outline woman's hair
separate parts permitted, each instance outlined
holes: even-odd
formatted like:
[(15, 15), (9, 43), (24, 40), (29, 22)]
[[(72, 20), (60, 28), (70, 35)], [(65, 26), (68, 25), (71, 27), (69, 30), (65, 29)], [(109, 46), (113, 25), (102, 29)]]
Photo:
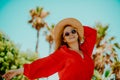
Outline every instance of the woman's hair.
[[(63, 32), (66, 27), (70, 26), (72, 25), (67, 25), (65, 26), (64, 27), (64, 28), (59, 36), (60, 36), (59, 39), (56, 40), (55, 45), (55, 50), (58, 50), (61, 46), (66, 45), (68, 48), (69, 46), (66, 42), (62, 41), (64, 40), (63, 36)], [(78, 43), (80, 43), (80, 41), (78, 37)], [(78, 35), (79, 38), (81, 36)]]

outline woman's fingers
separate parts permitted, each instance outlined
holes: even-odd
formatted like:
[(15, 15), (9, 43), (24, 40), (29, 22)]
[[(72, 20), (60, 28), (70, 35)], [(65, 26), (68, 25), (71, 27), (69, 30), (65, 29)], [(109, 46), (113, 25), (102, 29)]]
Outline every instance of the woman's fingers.
[(11, 70), (4, 74), (2, 77), (6, 79), (4, 80), (9, 80), (13, 78), (15, 76), (23, 73), (24, 69), (23, 71), (23, 68), (22, 68), (15, 70)]
[(9, 73), (4, 74), (2, 77), (6, 79), (4, 80), (10, 80), (9, 75), (10, 77)]
[(10, 80), (12, 78), (16, 75), (14, 70), (12, 70), (8, 72), (3, 75), (2, 77), (6, 79), (6, 80)]

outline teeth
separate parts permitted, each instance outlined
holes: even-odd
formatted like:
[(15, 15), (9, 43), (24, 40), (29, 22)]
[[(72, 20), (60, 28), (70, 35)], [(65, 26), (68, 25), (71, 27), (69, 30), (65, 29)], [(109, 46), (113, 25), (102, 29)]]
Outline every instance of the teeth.
[(70, 37), (70, 39), (74, 38), (76, 37)]

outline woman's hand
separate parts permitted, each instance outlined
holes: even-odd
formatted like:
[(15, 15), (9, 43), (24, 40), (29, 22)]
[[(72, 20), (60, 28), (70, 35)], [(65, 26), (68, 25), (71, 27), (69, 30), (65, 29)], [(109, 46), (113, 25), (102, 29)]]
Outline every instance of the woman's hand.
[(2, 77), (6, 79), (4, 80), (9, 80), (13, 78), (15, 76), (21, 74), (23, 74), (23, 68), (22, 68), (15, 70), (11, 70), (4, 74)]

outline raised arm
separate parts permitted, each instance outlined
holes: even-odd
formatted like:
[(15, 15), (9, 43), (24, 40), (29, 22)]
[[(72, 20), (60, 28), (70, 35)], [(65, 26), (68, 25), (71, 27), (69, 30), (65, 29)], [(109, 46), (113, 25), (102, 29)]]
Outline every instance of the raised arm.
[(93, 50), (94, 46), (96, 42), (97, 35), (97, 31), (94, 29), (90, 27), (86, 26), (84, 26), (84, 42), (81, 46), (81, 48), (85, 49), (88, 55), (89, 54), (91, 57)]

